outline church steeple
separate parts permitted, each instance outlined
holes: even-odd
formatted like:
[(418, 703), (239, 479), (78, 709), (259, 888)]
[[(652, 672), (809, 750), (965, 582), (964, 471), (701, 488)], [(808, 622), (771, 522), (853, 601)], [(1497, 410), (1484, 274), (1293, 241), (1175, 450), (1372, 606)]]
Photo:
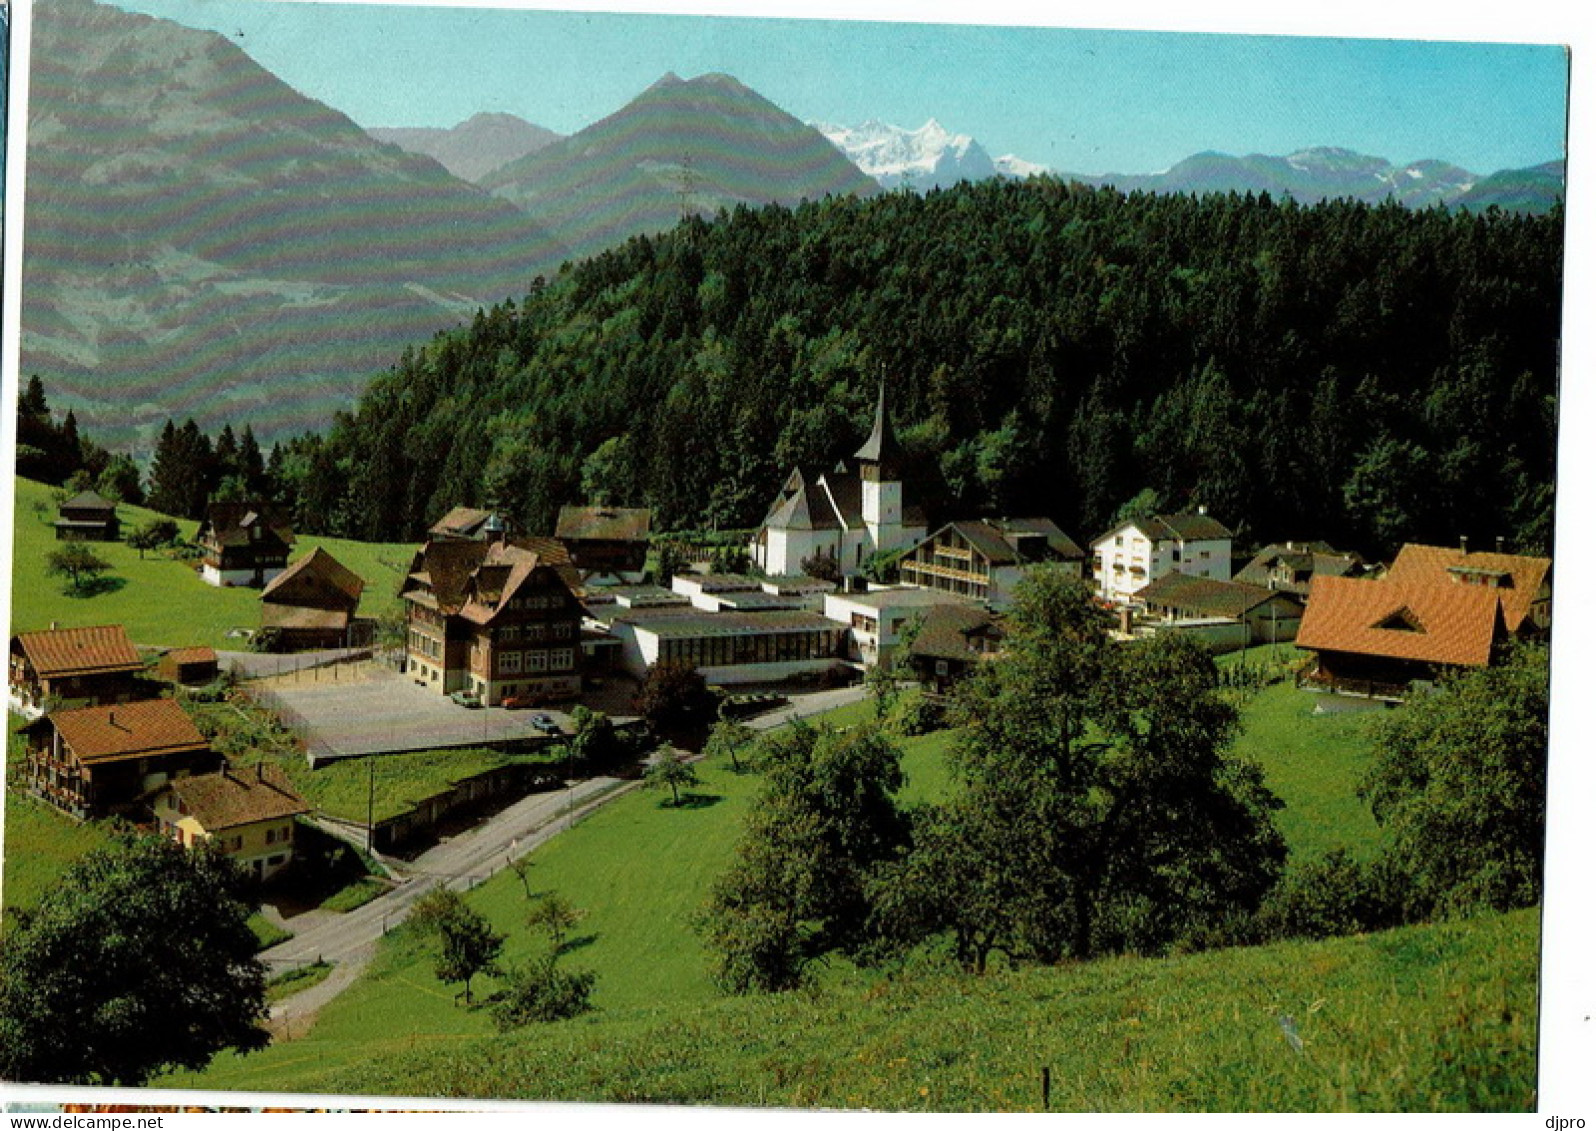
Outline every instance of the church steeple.
[(862, 479), (877, 481), (896, 480), (901, 473), (902, 451), (894, 434), (886, 409), (886, 383), (884, 377), (879, 387), (878, 398), (873, 430), (863, 445), (855, 454), (855, 459), (861, 462), (860, 473)]

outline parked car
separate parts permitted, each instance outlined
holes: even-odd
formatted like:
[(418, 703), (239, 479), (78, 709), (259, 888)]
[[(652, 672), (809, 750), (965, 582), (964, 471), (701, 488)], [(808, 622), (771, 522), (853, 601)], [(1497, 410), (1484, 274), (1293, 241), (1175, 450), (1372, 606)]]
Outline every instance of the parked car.
[(548, 714), (539, 712), (531, 717), (531, 722), (534, 728), (545, 734), (552, 735), (563, 734), (562, 730), (558, 723)]
[(459, 690), (450, 694), (449, 698), (457, 705), (468, 708), (482, 708), (482, 703), (480, 696), (475, 692), (464, 690)]
[(528, 694), (505, 696), (501, 701), (500, 705), (507, 709), (528, 709), (539, 705), (540, 701), (539, 696)]

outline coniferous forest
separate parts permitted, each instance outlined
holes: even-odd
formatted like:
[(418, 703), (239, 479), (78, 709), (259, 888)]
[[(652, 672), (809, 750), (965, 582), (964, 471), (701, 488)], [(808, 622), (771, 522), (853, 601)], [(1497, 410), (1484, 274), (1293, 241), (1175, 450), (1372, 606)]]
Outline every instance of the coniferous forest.
[(1132, 501), (1169, 510), (1203, 504), (1248, 543), (1315, 537), (1374, 556), (1408, 541), (1505, 540), (1517, 551), (1551, 551), (1563, 212), (1532, 216), (1334, 202), (1308, 207), (1264, 197), (1127, 195), (1044, 179), (738, 211), (627, 242), (406, 351), (326, 433), (283, 443), (269, 465), (278, 492), (302, 530), (375, 540), (411, 539), (454, 504), (497, 505), (531, 532), (550, 530), (560, 504), (584, 500), (654, 508), (655, 530), (756, 525), (791, 466), (830, 466), (864, 439), (882, 378), (908, 459), (908, 498), (923, 502), (931, 521), (978, 514), (1049, 515), (1083, 544)]

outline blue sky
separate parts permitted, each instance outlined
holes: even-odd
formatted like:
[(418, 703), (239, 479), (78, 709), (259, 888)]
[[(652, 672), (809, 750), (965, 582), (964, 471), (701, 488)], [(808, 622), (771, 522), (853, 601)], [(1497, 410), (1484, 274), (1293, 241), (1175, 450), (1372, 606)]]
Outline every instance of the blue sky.
[(853, 125), (872, 117), (913, 128), (933, 116), (949, 129), (974, 135), (993, 155), (1012, 153), (1066, 172), (1153, 172), (1198, 151), (1285, 153), (1312, 145), (1337, 145), (1400, 162), (1436, 157), (1481, 173), (1563, 157), (1567, 70), (1566, 53), (1556, 45), (1101, 31), (915, 23), (534, 11), (481, 8), (220, 0), (118, 0), (119, 6), (222, 32), (288, 83), (368, 126), (452, 125), (481, 110), (507, 111), (566, 134), (616, 110), (668, 70), (687, 78), (708, 71), (729, 72), (799, 118)]

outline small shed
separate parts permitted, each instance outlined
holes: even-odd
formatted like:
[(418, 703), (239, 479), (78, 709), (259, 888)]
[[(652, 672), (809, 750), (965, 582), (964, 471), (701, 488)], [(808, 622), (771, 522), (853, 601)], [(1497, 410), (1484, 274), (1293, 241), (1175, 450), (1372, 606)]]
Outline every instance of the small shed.
[(218, 656), (214, 648), (202, 646), (174, 649), (166, 653), (157, 663), (155, 673), (159, 678), (188, 687), (198, 687), (214, 682), (220, 675)]

